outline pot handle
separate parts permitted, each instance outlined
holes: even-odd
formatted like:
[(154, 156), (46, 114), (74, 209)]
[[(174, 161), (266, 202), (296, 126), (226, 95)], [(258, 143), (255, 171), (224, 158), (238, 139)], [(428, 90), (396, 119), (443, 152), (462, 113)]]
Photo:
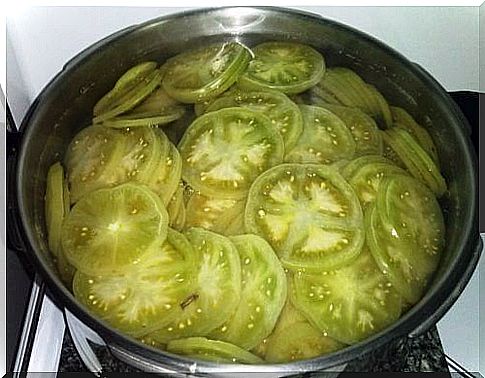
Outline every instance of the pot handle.
[(25, 250), (25, 246), (23, 242), (21, 228), (18, 221), (19, 219), (18, 209), (16, 197), (16, 179), (17, 157), (21, 139), (21, 133), (17, 129), (7, 101), (6, 106), (6, 127), (7, 131), (6, 150), (7, 155), (6, 158), (6, 204), (7, 208), (6, 215), (6, 240), (7, 248), (22, 254)]
[(441, 305), (439, 305), (433, 315), (429, 317), (415, 329), (409, 333), (408, 337), (414, 338), (423, 334), (435, 325), (446, 313), (452, 306), (466, 287), (478, 263), (483, 247), (483, 240), (479, 234), (478, 240), (474, 247), (469, 248), (473, 248), (468, 265), (466, 270), (459, 279), (457, 285), (453, 288), (451, 292), (442, 294), (441, 297), (436, 299), (436, 301), (441, 301)]

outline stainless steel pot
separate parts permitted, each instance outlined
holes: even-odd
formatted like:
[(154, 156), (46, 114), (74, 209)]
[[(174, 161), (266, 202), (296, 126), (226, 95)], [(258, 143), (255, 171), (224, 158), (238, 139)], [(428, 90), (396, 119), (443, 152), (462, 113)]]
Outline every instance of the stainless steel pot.
[[(281, 375), (307, 371), (337, 370), (347, 362), (398, 337), (419, 335), (437, 322), (455, 301), (466, 285), (477, 263), (481, 248), (478, 226), (477, 205), (477, 163), (469, 135), (469, 126), (458, 108), (440, 85), (420, 67), (380, 42), (354, 29), (309, 13), (279, 8), (232, 7), (200, 10), (163, 17), (125, 29), (98, 42), (80, 53), (65, 65), (63, 69), (44, 89), (30, 108), (21, 126), (20, 152), (10, 160), (17, 163), (9, 169), (13, 185), (8, 194), (12, 201), (9, 216), (9, 240), (25, 253), (28, 259), (42, 275), (57, 300), (84, 323), (97, 332), (117, 355), (144, 370), (189, 373), (226, 373), (273, 372)], [(449, 193), (443, 201), (447, 226), (446, 247), (440, 266), (426, 295), (397, 322), (370, 338), (340, 351), (314, 359), (285, 364), (257, 366), (223, 365), (188, 359), (153, 349), (127, 337), (89, 314), (63, 285), (58, 277), (47, 247), (44, 214), (45, 179), (49, 165), (63, 156), (68, 143), (78, 130), (88, 124), (93, 106), (127, 68), (142, 60), (153, 59), (160, 61), (189, 48), (212, 41), (236, 39), (251, 46), (264, 40), (293, 40), (314, 46), (323, 53), (328, 65), (344, 65), (356, 71), (381, 91), (392, 105), (405, 107), (429, 130), (437, 145), (443, 172), (449, 184)]]

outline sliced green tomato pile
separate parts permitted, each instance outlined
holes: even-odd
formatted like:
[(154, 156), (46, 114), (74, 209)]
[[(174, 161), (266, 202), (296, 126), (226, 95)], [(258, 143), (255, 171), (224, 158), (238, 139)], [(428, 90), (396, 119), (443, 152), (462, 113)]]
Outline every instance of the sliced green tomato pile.
[(219, 43), (199, 48), (179, 54), (168, 60), (165, 66), (166, 70), (162, 85), (169, 95), (179, 101), (186, 103), (191, 103), (202, 102), (207, 99), (212, 97), (216, 97), (230, 87), (239, 77), (246, 68), (251, 57), (249, 50), (241, 44), (236, 42), (228, 42), (226, 43)]
[(64, 176), (64, 169), (58, 161), (49, 168), (47, 179), (45, 201), (45, 212), (47, 228), (49, 249), (55, 256), (57, 269), (61, 279), (70, 289), (75, 269), (67, 260), (61, 245), (62, 224), (64, 220), (68, 215), (70, 211), (70, 204), (69, 191)]
[(120, 130), (123, 141), (123, 150), (122, 155), (119, 159), (115, 168), (112, 173), (112, 179), (115, 184), (120, 184), (129, 181), (136, 181), (142, 183), (147, 183), (151, 178), (160, 158), (162, 146), (160, 142), (159, 133), (158, 129), (147, 127), (139, 127), (135, 128)]
[(72, 284), (73, 280), (76, 270), (68, 261), (61, 247), (60, 252), (56, 258), (56, 265), (59, 276), (63, 283), (72, 291)]
[[(151, 177), (160, 157), (162, 147), (158, 135), (158, 130), (148, 127), (139, 127), (132, 129), (115, 130), (116, 134), (115, 138), (120, 146), (121, 151), (115, 156), (115, 160), (112, 164), (109, 171), (105, 167), (103, 175), (98, 179), (98, 186), (103, 187), (113, 186), (132, 181), (146, 184)], [(93, 168), (102, 170), (102, 166)]]
[[(72, 289), (72, 283), (74, 275), (76, 270), (68, 261), (62, 248), (61, 242), (59, 244), (59, 253), (56, 259), (56, 264), (61, 280), (67, 285), (69, 289)], [(67, 182), (68, 181), (64, 180), (63, 187), (64, 211), (64, 220), (70, 212), (70, 194)]]
[(437, 199), (448, 190), (439, 169), (437, 149), (427, 131), (404, 109), (389, 105), (379, 90), (350, 69), (342, 67), (327, 68), (321, 54), (309, 46), (286, 41), (260, 43), (252, 51), (235, 40), (197, 47), (168, 59), (161, 67), (157, 62), (143, 62), (127, 70), (93, 108), (93, 125), (82, 129), (69, 144), (64, 161), (66, 180), (58, 162), (48, 172), (45, 209), (49, 246), (55, 256), (59, 276), (88, 310), (115, 328), (151, 346), (194, 359), (225, 363), (286, 363), (326, 355), (380, 332), (421, 299), (436, 269), (445, 244), (445, 225)]
[(197, 266), (194, 275), (195, 285), (192, 291), (183, 301), (175, 319), (150, 335), (156, 342), (165, 343), (176, 339), (193, 336), (205, 336), (228, 320), (237, 308), (241, 295), (241, 270), (238, 252), (233, 244), (228, 238), (200, 228), (191, 228), (185, 234), (192, 245), (195, 253), (195, 259)]
[(340, 67), (335, 67), (326, 70), (325, 75), (312, 92), (315, 95), (332, 104), (338, 104), (353, 107), (358, 107), (377, 120), (379, 124), (386, 128), (391, 126), (392, 119), (389, 107), (383, 96), (373, 86), (369, 85), (356, 73), (348, 68)]
[(307, 321), (302, 323), (297, 323), (292, 327), (281, 333), (277, 333), (270, 339), (265, 359), (266, 361), (272, 363), (281, 363), (309, 359), (325, 355), (343, 348), (343, 344), (329, 337), (314, 327)]
[(393, 148), (389, 143), (389, 139), (387, 134), (384, 130), (379, 130), (379, 135), (380, 133), (383, 143), (383, 156), (394, 163), (397, 166), (404, 169), (407, 169), (405, 164)]
[(63, 250), (69, 262), (79, 270), (92, 275), (98, 275), (115, 274), (117, 270), (137, 262), (152, 244), (163, 241), (166, 236), (168, 221), (168, 215), (160, 199), (150, 190), (142, 185), (134, 184), (124, 184), (111, 189), (102, 189), (89, 193), (76, 203), (63, 224), (61, 241)]
[(175, 190), (181, 174), (181, 161), (177, 149), (171, 144), (161, 130), (148, 127), (141, 127), (117, 130), (101, 126), (89, 126), (75, 136), (68, 149), (65, 161), (71, 190), (71, 200), (74, 204), (84, 195), (98, 189), (135, 181), (147, 185), (163, 198), (164, 203), (168, 203)]
[(260, 235), (270, 243), (286, 267), (293, 269), (304, 269), (308, 271), (318, 271), (344, 265), (353, 259), (359, 254), (364, 242), (363, 220), (361, 207), (355, 193), (348, 183), (332, 168), (320, 165), (308, 164), (282, 164), (267, 171), (259, 177), (252, 186), (248, 198), (245, 213), (245, 225), (247, 231)]
[(248, 350), (254, 347), (270, 334), (274, 327), (286, 300), (287, 292), (287, 281), (285, 273), (278, 258), (269, 244), (259, 236), (249, 234), (230, 237), (239, 252), (241, 267), (242, 289), (240, 304), (230, 319), (210, 334), (212, 338), (229, 342)]
[[(112, 90), (115, 92), (104, 110), (94, 115), (93, 122), (94, 124), (98, 124), (131, 110), (144, 101), (156, 88), (160, 86), (163, 74), (160, 69), (155, 69), (150, 72), (138, 78), (131, 83), (126, 83), (126, 85), (119, 89), (115, 88)], [(106, 96), (110, 96), (109, 92)]]
[(167, 206), (176, 191), (181, 179), (182, 169), (182, 159), (178, 150), (168, 139), (162, 131), (159, 131), (158, 136), (160, 140), (161, 148), (161, 154), (159, 157), (156, 165), (152, 172), (151, 177), (147, 178), (147, 185), (159, 195), (165, 205)]
[(370, 203), (374, 202), (381, 182), (384, 178), (394, 174), (407, 174), (407, 172), (400, 168), (384, 157), (375, 155), (367, 155), (354, 160), (345, 167), (342, 172), (343, 175), (355, 191), (363, 207), (367, 206)]
[(187, 203), (187, 210), (186, 223), (187, 227), (200, 227), (225, 235), (231, 235), (233, 230), (238, 234), (243, 233), (243, 228), (235, 230), (229, 227), (233, 222), (237, 222), (237, 219), (243, 219), (245, 203), (244, 199), (239, 200), (210, 197), (205, 196), (199, 193), (193, 193)]
[(340, 118), (346, 125), (352, 135), (355, 142), (355, 150), (354, 157), (373, 154), (382, 154), (383, 151), (382, 140), (378, 127), (374, 120), (368, 115), (358, 108), (353, 108), (339, 105), (329, 104), (317, 99), (313, 103), (318, 106), (328, 110)]
[(259, 112), (267, 116), (283, 138), (286, 150), (290, 150), (295, 144), (303, 129), (303, 120), (298, 106), (282, 93), (276, 91), (254, 92), (233, 91), (229, 94), (221, 97), (213, 101), (204, 112), (209, 112), (225, 108), (240, 106)]
[(399, 128), (394, 128), (386, 130), (383, 137), (385, 141), (396, 153), (403, 162), (410, 173), (425, 184), (438, 196), (442, 196), (447, 189), (446, 183), (438, 168), (431, 158), (416, 141), (407, 130)]
[(192, 337), (184, 339), (170, 341), (167, 345), (167, 351), (177, 354), (184, 355), (194, 359), (200, 359), (220, 363), (261, 364), (265, 362), (258, 357), (247, 351), (232, 344), (222, 341), (212, 340), (202, 337)]
[(259, 174), (282, 161), (284, 149), (282, 138), (272, 125), (270, 119), (260, 113), (244, 108), (234, 107), (208, 113), (196, 119), (188, 128), (179, 144), (179, 148), (183, 161), (183, 168), (182, 177), (195, 189), (208, 196), (223, 198), (239, 199), (245, 197), (251, 184)]
[(367, 84), (368, 90), (374, 98), (375, 102), (377, 102), (377, 107), (375, 111), (374, 116), (378, 122), (383, 126), (381, 127), (387, 128), (391, 127), (393, 122), (391, 113), (389, 105), (384, 97), (377, 89), (377, 88), (372, 85)]
[(105, 126), (116, 128), (163, 125), (174, 121), (180, 118), (184, 115), (186, 110), (185, 107), (169, 96), (163, 88), (158, 88), (153, 92), (139, 105), (130, 111), (122, 115), (114, 117), (103, 122)]
[(59, 255), (62, 225), (64, 218), (70, 210), (65, 208), (66, 204), (65, 197), (64, 170), (61, 164), (57, 162), (50, 167), (47, 176), (45, 199), (45, 213), (47, 228), (49, 250), (56, 256)]
[(309, 323), (304, 316), (287, 301), (274, 330), (271, 335), (262, 342), (254, 349), (254, 353), (262, 357), (266, 362), (273, 363), (282, 363), (313, 358), (333, 352), (344, 347), (344, 345), (324, 334)]
[(390, 108), (394, 125), (394, 126), (403, 128), (409, 132), (413, 136), (423, 149), (424, 149), (437, 165), (439, 164), (439, 159), (436, 147), (431, 137), (424, 127), (418, 124), (410, 114), (405, 110), (401, 108), (391, 106)]
[(78, 271), (74, 277), (73, 287), (76, 298), (82, 302), (89, 310), (116, 328), (133, 336), (140, 336), (164, 326), (177, 317), (180, 311), (180, 305), (193, 289), (192, 281), (194, 266), (193, 256), (194, 252), (191, 245), (183, 235), (169, 228), (166, 240), (157, 242), (148, 252), (138, 259), (136, 263), (118, 271), (116, 275), (108, 276), (87, 275)]
[(370, 207), (366, 214), (367, 243), (376, 261), (382, 270), (387, 272), (389, 279), (397, 290), (405, 297), (408, 302), (414, 304), (420, 299), (429, 282), (438, 264), (444, 244), (444, 236), (445, 230), (442, 212), (433, 194), (428, 188), (412, 177), (400, 175), (394, 175), (389, 177), (381, 183), (376, 202), (376, 207)]
[[(202, 115), (208, 111), (207, 109), (217, 100), (224, 97), (230, 97), (234, 94), (237, 93), (246, 93), (236, 84), (238, 83), (234, 83), (231, 87), (220, 95), (221, 96), (205, 99), (204, 101), (200, 102), (194, 104), (194, 112), (197, 117)], [(234, 105), (232, 106), (236, 106), (238, 105)]]
[(290, 292), (292, 304), (299, 310), (323, 333), (343, 343), (352, 344), (362, 340), (383, 329), (397, 320), (401, 313), (401, 297), (393, 288), (386, 275), (382, 274), (369, 251), (365, 247), (357, 259), (339, 270), (327, 271), (322, 271), (317, 274), (294, 274)]
[(242, 88), (251, 90), (268, 89), (274, 89), (289, 94), (293, 94), (303, 92), (318, 83), (325, 71), (325, 63), (321, 54), (317, 51), (309, 46), (296, 43), (286, 42), (267, 42), (258, 45), (252, 49), (254, 57), (245, 73), (241, 77), (238, 83)]
[(123, 142), (121, 134), (114, 130), (100, 126), (90, 126), (81, 130), (73, 139), (69, 145), (66, 153), (65, 164), (70, 190), (72, 204), (77, 202), (82, 196), (94, 190), (102, 188), (112, 183), (108, 180), (108, 176), (117, 168), (118, 162), (123, 152)]
[(149, 62), (143, 62), (131, 68), (121, 76), (115, 84), (112, 90), (110, 91), (97, 102), (93, 110), (93, 114), (97, 116), (112, 109), (117, 101), (130, 90), (143, 81), (150, 73), (154, 72), (157, 66), (156, 62), (147, 61)]
[[(344, 105), (336, 96), (319, 83), (315, 86), (309, 89), (310, 97), (313, 99), (317, 99), (326, 103), (334, 105)], [(300, 99), (302, 100), (304, 104), (308, 104), (308, 100), (307, 102), (304, 97)], [(314, 100), (312, 100), (310, 103), (314, 103)]]
[(351, 158), (355, 154), (356, 144), (351, 133), (344, 122), (335, 114), (321, 107), (305, 105), (300, 105), (299, 107), (303, 116), (304, 123), (303, 132), (292, 150), (286, 152), (285, 161), (297, 163), (313, 163), (328, 164), (346, 158)]

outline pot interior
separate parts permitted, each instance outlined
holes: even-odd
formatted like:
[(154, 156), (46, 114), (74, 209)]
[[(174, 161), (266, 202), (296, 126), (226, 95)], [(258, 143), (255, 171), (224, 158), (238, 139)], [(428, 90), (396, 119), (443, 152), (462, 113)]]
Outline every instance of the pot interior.
[[(450, 105), (440, 88), (426, 78), (407, 60), (369, 37), (335, 23), (303, 13), (278, 9), (260, 8), (221, 8), (163, 18), (123, 31), (100, 42), (84, 51), (66, 65), (64, 69), (44, 90), (35, 103), (23, 124), (24, 135), (18, 171), (18, 192), (19, 208), (26, 233), (38, 261), (57, 286), (61, 285), (47, 247), (44, 214), (44, 197), (47, 171), (49, 166), (63, 157), (68, 143), (81, 128), (89, 125), (94, 103), (112, 87), (118, 77), (131, 66), (145, 60), (156, 60), (161, 63), (169, 57), (190, 48), (215, 41), (236, 39), (250, 46), (269, 40), (291, 40), (311, 45), (322, 53), (328, 66), (342, 65), (354, 70), (383, 94), (391, 105), (403, 107), (423, 126), (430, 132), (438, 149), (442, 171), (449, 187), (449, 193), (441, 202), (444, 210), (447, 231), (446, 246), (440, 266), (426, 296), (410, 312), (422, 310), (444, 286), (454, 284), (451, 274), (470, 239), (475, 213), (475, 169), (462, 119)], [(172, 130), (170, 125), (164, 129), (175, 143), (183, 131), (184, 123), (178, 122)], [(391, 327), (397, 330), (406, 320), (406, 315)], [(66, 298), (74, 300), (65, 289), (61, 289)]]

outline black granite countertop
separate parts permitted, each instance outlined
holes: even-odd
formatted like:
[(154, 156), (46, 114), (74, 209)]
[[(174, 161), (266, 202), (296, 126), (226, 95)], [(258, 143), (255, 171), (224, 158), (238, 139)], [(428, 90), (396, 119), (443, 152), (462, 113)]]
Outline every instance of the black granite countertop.
[[(394, 341), (383, 347), (376, 350), (372, 353), (362, 356), (358, 359), (353, 361), (347, 365), (345, 372), (448, 372), (447, 364), (437, 329), (433, 329), (419, 337), (411, 339), (405, 338)], [(67, 331), (64, 340), (59, 369), (60, 372), (86, 372), (87, 370), (81, 361)], [(120, 361), (111, 355), (106, 348), (96, 348), (96, 353), (103, 367), (103, 372), (137, 372), (138, 370)]]

